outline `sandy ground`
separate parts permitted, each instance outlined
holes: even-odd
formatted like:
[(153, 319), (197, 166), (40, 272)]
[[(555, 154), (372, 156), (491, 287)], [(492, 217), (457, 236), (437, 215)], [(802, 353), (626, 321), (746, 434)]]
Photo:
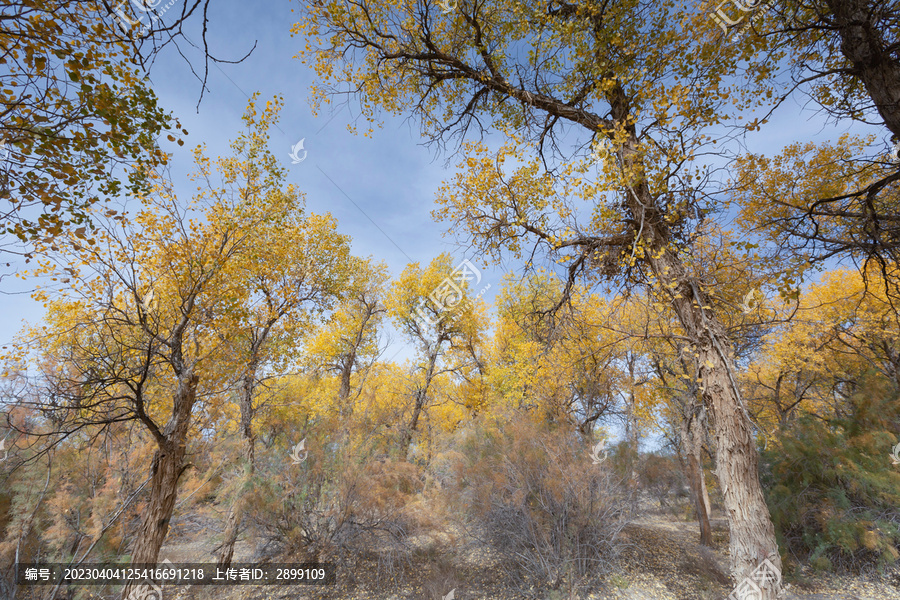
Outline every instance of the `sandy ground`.
[[(338, 585), (326, 587), (300, 586), (197, 586), (175, 589), (163, 587), (164, 600), (267, 600), (271, 599), (348, 600), (524, 600), (723, 600), (733, 588), (727, 575), (728, 551), (727, 525), (722, 518), (713, 519), (714, 549), (700, 547), (697, 523), (683, 521), (659, 511), (651, 511), (634, 520), (623, 531), (624, 546), (615, 572), (605, 579), (603, 587), (573, 595), (545, 590), (520, 590), (510, 586), (489, 549), (471, 544), (462, 548), (440, 548), (415, 561), (393, 582), (378, 582), (364, 569), (352, 574), (338, 572)], [(900, 585), (893, 585), (886, 580), (805, 574), (791, 582), (785, 600), (900, 600)], [(161, 558), (177, 562), (211, 562), (220, 521), (212, 516), (192, 516), (174, 521), (169, 543), (162, 549)], [(255, 545), (243, 539), (236, 547), (235, 562), (255, 562)], [(892, 581), (900, 584), (899, 576)]]

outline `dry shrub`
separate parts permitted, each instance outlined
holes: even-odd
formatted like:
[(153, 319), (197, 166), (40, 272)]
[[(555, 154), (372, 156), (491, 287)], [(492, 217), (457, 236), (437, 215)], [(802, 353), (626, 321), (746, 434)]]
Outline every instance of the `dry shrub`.
[(481, 425), (470, 431), (462, 446), (463, 461), (455, 477), (460, 500), (467, 507), (471, 530), (503, 555), (502, 566), (515, 584), (523, 590), (529, 586), (574, 589), (593, 583), (610, 570), (618, 553), (619, 535), (626, 522), (623, 493), (614, 476), (604, 464), (592, 464), (588, 446), (574, 434), (558, 430), (552, 433), (538, 426), (522, 415), (511, 418), (501, 429)]
[(408, 540), (415, 532), (414, 520), (405, 509), (415, 499), (421, 488), (420, 469), (408, 463), (373, 459), (371, 454), (344, 448), (311, 443), (308, 457), (300, 464), (293, 464), (284, 451), (284, 459), (272, 458), (259, 470), (251, 483), (248, 517), (268, 544), (275, 544), (279, 551), (298, 561), (335, 561), (342, 573), (352, 573), (354, 566), (364, 559), (377, 561), (377, 575), (383, 578), (399, 578), (409, 552)]
[(661, 508), (668, 509), (673, 496), (681, 500), (687, 499), (686, 481), (680, 466), (674, 457), (655, 453), (648, 453), (642, 457), (642, 462), (639, 472), (641, 487), (658, 501)]

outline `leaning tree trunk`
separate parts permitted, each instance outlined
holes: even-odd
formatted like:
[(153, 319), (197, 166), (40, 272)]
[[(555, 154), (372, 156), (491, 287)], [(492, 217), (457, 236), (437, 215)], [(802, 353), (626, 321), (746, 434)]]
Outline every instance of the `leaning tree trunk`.
[(254, 415), (252, 400), (256, 381), (255, 368), (251, 367), (251, 372), (244, 376), (241, 387), (240, 403), (241, 423), (240, 428), (244, 457), (244, 470), (239, 488), (229, 510), (222, 542), (217, 555), (217, 566), (223, 568), (230, 567), (246, 504), (246, 491), (255, 471), (255, 438), (252, 425)]
[[(180, 376), (173, 404), (172, 416), (157, 439), (158, 448), (154, 456), (151, 468), (151, 487), (149, 499), (138, 531), (131, 558), (131, 564), (156, 564), (160, 550), (167, 534), (171, 517), (174, 511), (177, 494), (177, 486), (181, 476), (188, 466), (184, 462), (187, 438), (199, 377), (189, 370)], [(140, 582), (126, 584), (122, 592), (122, 598), (127, 600), (135, 588), (140, 587)]]
[(404, 431), (400, 447), (400, 454), (401, 458), (405, 458), (408, 452), (414, 434), (418, 426), (418, 422), (425, 407), (431, 383), (434, 377), (434, 373), (437, 359), (437, 346), (430, 352), (428, 367), (425, 376), (425, 380), (423, 384), (416, 392), (416, 399), (411, 419)]
[(725, 508), (730, 530), (730, 561), (731, 573), (739, 587), (746, 584), (746, 580), (766, 559), (778, 573), (777, 580), (754, 583), (760, 591), (755, 600), (775, 600), (781, 589), (781, 564), (774, 529), (758, 477), (758, 454), (751, 431), (750, 419), (743, 405), (735, 379), (730, 340), (723, 325), (711, 307), (711, 301), (696, 279), (690, 275), (680, 256), (674, 248), (674, 240), (666, 220), (667, 213), (640, 174), (644, 172), (641, 152), (627, 97), (620, 86), (615, 86), (608, 95), (613, 120), (622, 126), (626, 135), (619, 153), (622, 171), (626, 178), (625, 203), (635, 223), (639, 223), (633, 254), (641, 251), (642, 261), (648, 265), (655, 281), (654, 289), (671, 303), (700, 368), (701, 395), (715, 426), (717, 453), (717, 474), (723, 491)]
[(726, 514), (729, 522), (731, 573), (739, 585), (767, 559), (778, 572), (777, 580), (757, 583), (763, 592), (759, 600), (774, 600), (780, 590), (781, 563), (773, 526), (758, 477), (758, 455), (749, 417), (743, 405), (735, 379), (729, 341), (720, 322), (709, 308), (710, 301), (698, 284), (687, 276), (679, 259), (668, 251), (658, 260), (652, 261), (663, 284), (674, 284), (672, 301), (680, 321), (693, 345), (700, 369), (701, 394), (715, 427), (717, 475), (723, 491)]
[(709, 520), (709, 512), (708, 495), (706, 494), (704, 476), (701, 458), (702, 445), (701, 447), (700, 429), (703, 425), (699, 415), (695, 413), (692, 401), (688, 406), (682, 425), (682, 444), (685, 468), (698, 521), (700, 532), (700, 541), (703, 546), (712, 547), (711, 527)]

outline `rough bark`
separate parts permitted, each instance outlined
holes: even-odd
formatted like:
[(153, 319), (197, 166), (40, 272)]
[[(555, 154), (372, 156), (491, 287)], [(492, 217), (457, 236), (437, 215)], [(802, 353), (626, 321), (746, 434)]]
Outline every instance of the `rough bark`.
[[(180, 376), (174, 399), (172, 416), (166, 426), (157, 438), (158, 449), (155, 454), (151, 468), (151, 485), (150, 494), (136, 538), (131, 557), (132, 564), (157, 564), (160, 549), (165, 539), (177, 497), (177, 488), (180, 478), (187, 467), (184, 462), (187, 437), (199, 379), (190, 369), (185, 369)], [(126, 599), (139, 584), (138, 582), (124, 586), (121, 598)]]
[(900, 140), (900, 64), (892, 54), (889, 47), (895, 42), (884, 37), (891, 34), (883, 31), (877, 22), (880, 12), (886, 8), (870, 0), (825, 0), (832, 14), (832, 21), (841, 39), (841, 52), (852, 65), (851, 73), (861, 81), (888, 129)]
[[(767, 558), (781, 573), (781, 562), (773, 526), (758, 477), (758, 454), (752, 434), (750, 419), (745, 409), (735, 380), (731, 344), (725, 328), (712, 309), (710, 299), (696, 278), (691, 276), (681, 258), (673, 249), (673, 238), (664, 218), (665, 212), (643, 179), (637, 177), (626, 191), (626, 206), (640, 225), (638, 242), (644, 246), (645, 259), (657, 283), (654, 288), (667, 295), (696, 357), (700, 372), (701, 396), (715, 427), (718, 478), (723, 490), (725, 508), (730, 530), (730, 566), (735, 582), (739, 584)], [(614, 121), (623, 124), (627, 135), (619, 154), (624, 173), (641, 173), (641, 154), (626, 95), (620, 87), (615, 87), (608, 96)], [(775, 600), (781, 589), (780, 581), (761, 583), (762, 595), (758, 600)]]
[[(662, 284), (674, 284), (673, 304), (688, 337), (692, 340), (700, 368), (701, 394), (715, 428), (717, 473), (723, 491), (726, 514), (729, 522), (731, 571), (738, 583), (746, 577), (767, 557), (780, 572), (781, 566), (774, 529), (758, 478), (758, 456), (749, 418), (743, 406), (733, 374), (735, 370), (730, 352), (730, 344), (723, 327), (708, 308), (709, 300), (699, 286), (688, 277), (676, 256), (666, 253), (658, 260), (651, 260)], [(774, 600), (780, 587), (770, 582), (762, 600)]]
[(709, 519), (709, 503), (701, 457), (702, 448), (701, 444), (700, 429), (704, 426), (699, 414), (693, 410), (693, 405), (689, 409), (682, 424), (682, 450), (684, 458), (684, 465), (690, 488), (692, 501), (694, 505), (700, 531), (700, 543), (708, 547), (713, 546)]

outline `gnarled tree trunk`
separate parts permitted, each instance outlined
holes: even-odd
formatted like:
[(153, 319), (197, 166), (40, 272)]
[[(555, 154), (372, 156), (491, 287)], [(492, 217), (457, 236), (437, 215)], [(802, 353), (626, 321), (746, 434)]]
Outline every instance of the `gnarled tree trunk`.
[(863, 84), (876, 109), (887, 127), (900, 140), (900, 64), (890, 52), (891, 36), (882, 31), (878, 22), (882, 10), (887, 10), (887, 4), (881, 6), (870, 0), (825, 0), (824, 3), (833, 14), (832, 21), (841, 40), (840, 48), (842, 53), (852, 65), (852, 72)]
[[(180, 375), (174, 399), (172, 417), (157, 438), (158, 448), (154, 456), (151, 468), (151, 486), (149, 498), (132, 552), (131, 564), (157, 564), (160, 549), (165, 539), (174, 509), (177, 496), (177, 487), (181, 476), (188, 466), (184, 462), (187, 438), (199, 377), (188, 368)], [(126, 600), (140, 584), (138, 581), (125, 586), (121, 597)]]
[[(749, 417), (743, 405), (734, 376), (734, 366), (730, 352), (730, 344), (722, 325), (709, 308), (710, 302), (707, 296), (687, 274), (677, 256), (666, 252), (660, 258), (650, 260), (663, 286), (671, 285), (673, 305), (688, 338), (692, 340), (700, 371), (701, 395), (711, 417), (715, 432), (717, 476), (723, 491), (725, 508), (729, 523), (731, 572), (738, 584), (745, 579), (767, 558), (780, 574), (781, 564), (774, 529), (758, 477), (758, 455)], [(760, 600), (775, 600), (780, 589), (780, 575), (778, 581), (761, 583), (763, 593)]]
[[(673, 248), (673, 237), (664, 217), (666, 213), (644, 179), (633, 175), (634, 180), (625, 192), (625, 204), (640, 225), (635, 243), (641, 245), (645, 263), (649, 266), (656, 283), (653, 288), (669, 299), (690, 344), (700, 370), (700, 393), (715, 428), (717, 473), (724, 496), (724, 502), (730, 530), (730, 570), (739, 587), (767, 558), (778, 572), (778, 580), (758, 583), (761, 593), (758, 600), (775, 600), (781, 589), (781, 562), (774, 529), (758, 477), (758, 454), (751, 431), (751, 424), (735, 380), (731, 344), (725, 328), (712, 309), (710, 299), (696, 278), (691, 276), (681, 258)], [(626, 134), (619, 156), (624, 174), (642, 173), (642, 156), (627, 98), (621, 87), (615, 86), (608, 95), (613, 120), (622, 126)]]

